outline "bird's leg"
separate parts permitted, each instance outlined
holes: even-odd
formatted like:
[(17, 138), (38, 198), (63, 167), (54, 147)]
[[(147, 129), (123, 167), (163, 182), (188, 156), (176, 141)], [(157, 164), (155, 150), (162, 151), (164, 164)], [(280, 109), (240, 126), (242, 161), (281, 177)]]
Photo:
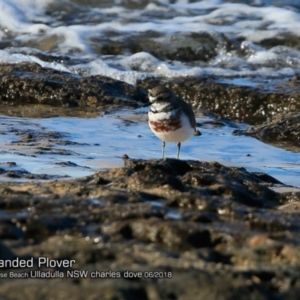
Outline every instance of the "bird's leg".
[(165, 145), (165, 141), (162, 141), (162, 159), (164, 159), (164, 155)]
[(177, 154), (177, 159), (179, 159), (179, 156), (181, 147), (181, 143), (180, 141), (177, 145), (178, 149)]

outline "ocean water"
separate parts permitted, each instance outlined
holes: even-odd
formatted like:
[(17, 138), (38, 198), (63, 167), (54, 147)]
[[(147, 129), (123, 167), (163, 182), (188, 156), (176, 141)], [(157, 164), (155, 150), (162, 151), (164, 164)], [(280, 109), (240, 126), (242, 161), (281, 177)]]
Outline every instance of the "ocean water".
[[(238, 1), (206, 0), (201, 1), (177, 0), (138, 1), (132, 0), (114, 0), (108, 1), (84, 0), (0, 0), (0, 62), (11, 62), (32, 61), (47, 67), (79, 74), (84, 76), (101, 74), (134, 84), (137, 80), (152, 76), (168, 77), (204, 75), (228, 78), (247, 77), (261, 77), (276, 78), (289, 77), (300, 74), (300, 45), (299, 41), (300, 31), (300, 2), (295, 0), (268, 0)], [(194, 56), (186, 58), (184, 54), (178, 57), (172, 54), (172, 44), (180, 48), (190, 43)]]

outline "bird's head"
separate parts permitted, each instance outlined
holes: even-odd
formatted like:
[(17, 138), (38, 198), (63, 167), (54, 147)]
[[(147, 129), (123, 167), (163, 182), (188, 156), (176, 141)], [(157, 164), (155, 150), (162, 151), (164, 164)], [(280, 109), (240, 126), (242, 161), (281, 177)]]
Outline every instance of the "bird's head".
[(148, 96), (150, 103), (150, 105), (158, 102), (163, 103), (170, 103), (173, 98), (173, 94), (171, 90), (166, 87), (162, 86), (158, 86), (148, 90)]

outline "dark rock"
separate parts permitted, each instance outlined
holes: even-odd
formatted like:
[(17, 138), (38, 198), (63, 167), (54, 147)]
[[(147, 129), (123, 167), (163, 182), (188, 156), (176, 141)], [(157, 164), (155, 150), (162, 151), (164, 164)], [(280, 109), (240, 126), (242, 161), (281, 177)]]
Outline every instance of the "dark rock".
[(275, 116), (272, 120), (261, 125), (250, 127), (246, 130), (235, 130), (232, 134), (239, 135), (245, 135), (254, 137), (266, 143), (269, 143), (279, 147), (294, 151), (299, 152), (300, 148), (300, 113), (287, 113), (285, 114), (279, 114)]
[(15, 254), (5, 245), (2, 243), (0, 243), (0, 259), (5, 261), (7, 260), (11, 260), (15, 258)]
[[(147, 94), (146, 90), (163, 81), (166, 85), (173, 89), (177, 95), (192, 103), (195, 110), (204, 110), (215, 113), (222, 120), (213, 124), (203, 124), (203, 126), (221, 126), (225, 117), (246, 122), (252, 124), (257, 124), (280, 112), (294, 112), (300, 110), (299, 101), (300, 90), (298, 84), (291, 86), (291, 82), (286, 79), (274, 80), (270, 86), (263, 81), (255, 82), (255, 86), (242, 86), (221, 82), (213, 78), (201, 77), (178, 78), (167, 81), (161, 78), (148, 78), (137, 83), (139, 87), (135, 87), (127, 83), (103, 76), (94, 76), (86, 77), (44, 68), (38, 65), (29, 63), (11, 64), (2, 63), (0, 73), (0, 102), (2, 114), (41, 117), (45, 117), (61, 115), (76, 116), (96, 115), (101, 111), (117, 109), (127, 107), (136, 108), (147, 102)], [(180, 51), (163, 55), (178, 55), (185, 56), (187, 60), (196, 58), (203, 59), (213, 54), (215, 43), (222, 44), (222, 38), (209, 36), (205, 37), (200, 34), (200, 44), (202, 38), (212, 40), (207, 53), (192, 47), (188, 44)], [(23, 137), (28, 141), (36, 139), (30, 131)], [(195, 37), (185, 37), (192, 41)], [(152, 41), (153, 49), (158, 49)], [(35, 109), (31, 110), (31, 105), (35, 105)], [(164, 42), (163, 45), (168, 45), (170, 44)], [(160, 41), (160, 37), (155, 37)], [(178, 37), (179, 40), (184, 37)]]
[[(67, 259), (76, 261), (73, 269), (90, 272), (86, 277), (61, 281), (55, 279), (46, 281), (40, 286), (41, 279), (9, 279), (1, 282), (0, 293), (8, 299), (20, 298), (24, 291), (33, 299), (43, 299), (47, 295), (57, 295), (57, 291), (67, 291), (75, 299), (85, 298), (93, 292), (98, 296), (100, 291), (104, 298), (132, 299), (134, 294), (138, 299), (173, 299), (270, 299), (287, 296), (294, 300), (299, 285), (300, 256), (298, 252), (300, 220), (300, 208), (289, 210), (284, 207), (292, 201), (296, 204), (300, 196), (296, 193), (279, 194), (269, 188), (279, 183), (273, 178), (264, 174), (251, 173), (242, 168), (226, 167), (217, 162), (181, 161), (175, 159), (157, 160), (132, 160), (128, 158), (124, 160), (125, 168), (105, 170), (84, 178), (35, 183), (0, 182), (1, 202), (1, 216), (0, 237), (10, 253), (18, 257), (33, 257), (35, 261), (41, 256), (57, 260)], [(124, 278), (125, 271), (142, 272), (142, 278)], [(93, 279), (90, 275), (93, 271), (104, 272), (103, 278)], [(119, 272), (120, 278), (112, 280), (110, 272)], [(12, 271), (26, 272), (22, 267)], [(38, 271), (47, 271), (46, 267), (39, 267)], [(18, 289), (12, 289), (12, 285), (17, 285)]]
[(191, 223), (176, 221), (171, 221), (163, 222), (156, 220), (150, 220), (146, 222), (141, 222), (138, 220), (131, 223), (132, 234), (135, 239), (148, 243), (161, 244), (173, 250), (186, 250), (192, 248), (208, 247), (212, 245), (211, 244), (210, 234), (208, 230), (194, 224), (196, 223)]
[(255, 86), (240, 86), (228, 83), (219, 82), (213, 78), (203, 77), (194, 77), (186, 78), (187, 77), (174, 79), (167, 81), (164, 79), (150, 78), (138, 83), (146, 90), (164, 81), (164, 84), (172, 89), (176, 94), (192, 104), (195, 111), (202, 110), (212, 112), (219, 118), (228, 118), (232, 120), (237, 120), (253, 124), (259, 124), (265, 121), (270, 117), (282, 112), (295, 112), (300, 111), (300, 84), (291, 87), (288, 80), (274, 80), (271, 85), (262, 80), (255, 83)]
[[(136, 33), (136, 37), (123, 35), (113, 38), (114, 44), (111, 37), (101, 37), (92, 40), (95, 51), (105, 55), (108, 54), (121, 55), (128, 52), (135, 53), (145, 51), (160, 59), (164, 60), (166, 59), (170, 60), (191, 62), (192, 61), (207, 61), (218, 54), (218, 49), (230, 49), (230, 42), (223, 34), (202, 32), (186, 33), (175, 32), (177, 34), (164, 36), (159, 33), (148, 31), (147, 35)], [(131, 67), (134, 69), (135, 65)]]
[[(101, 108), (101, 109), (126, 107), (138, 107), (138, 103), (146, 102), (146, 95), (144, 91), (131, 85), (103, 76), (80, 77), (73, 74), (58, 71), (51, 69), (43, 68), (37, 64), (25, 63), (9, 64), (2, 63), (0, 70), (0, 102), (3, 104), (15, 105), (22, 104), (42, 104), (72, 108), (79, 107), (85, 109), (90, 109)], [(27, 135), (28, 139), (32, 138)]]

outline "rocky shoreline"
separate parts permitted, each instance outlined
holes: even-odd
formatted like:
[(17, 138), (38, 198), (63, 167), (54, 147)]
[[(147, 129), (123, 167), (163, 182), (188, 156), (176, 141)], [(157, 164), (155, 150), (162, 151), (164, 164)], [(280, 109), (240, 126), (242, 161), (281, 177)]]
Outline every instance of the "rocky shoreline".
[[(0, 106), (2, 114), (10, 116), (37, 117), (69, 116), (92, 117), (100, 113), (105, 113), (119, 109), (130, 109), (140, 107), (147, 102), (147, 90), (159, 83), (167, 85), (191, 104), (196, 112), (213, 115), (216, 120), (221, 120), (225, 119), (240, 122), (245, 122), (258, 127), (264, 122), (263, 131), (259, 130), (259, 139), (271, 144), (288, 149), (298, 147), (298, 139), (299, 129), (297, 121), (297, 114), (300, 110), (300, 92), (298, 78), (282, 80), (273, 80), (272, 85), (267, 82), (257, 82), (255, 86), (240, 86), (221, 82), (215, 78), (199, 77), (180, 78), (169, 80), (158, 78), (148, 78), (139, 82), (135, 86), (103, 76), (97, 76), (85, 77), (42, 67), (36, 64), (26, 62), (17, 64), (1, 64), (0, 73)], [(255, 127), (248, 130), (245, 134), (258, 136)], [(269, 129), (277, 126), (280, 130)], [(235, 132), (235, 134), (242, 134), (242, 132)], [(260, 134), (265, 131), (268, 134)], [(282, 137), (282, 132), (286, 132)]]
[[(33, 268), (9, 268), (4, 270), (9, 278), (11, 272), (28, 273), (38, 271), (57, 275), (55, 279), (26, 278), (26, 285), (23, 279), (7, 279), (0, 282), (0, 294), (9, 299), (21, 297), (25, 293), (33, 299), (42, 299), (44, 294), (55, 295), (59, 299), (63, 299), (63, 289), (74, 299), (82, 299), (84, 291), (89, 294), (86, 299), (94, 299), (93, 293), (101, 291), (104, 299), (141, 299), (197, 299), (202, 298), (219, 299), (294, 299), (299, 289), (300, 258), (298, 248), (299, 242), (300, 192), (276, 193), (271, 187), (282, 186), (276, 179), (261, 173), (250, 173), (242, 168), (226, 167), (216, 162), (182, 161), (174, 159), (158, 160), (139, 160), (125, 159), (123, 168), (101, 171), (85, 178), (37, 183), (0, 183), (2, 211), (6, 214), (1, 223), (1, 260), (12, 260), (16, 258), (27, 260), (34, 258)], [(37, 261), (41, 256), (57, 262), (65, 260), (77, 262), (71, 268), (38, 266)], [(70, 278), (70, 270), (88, 271), (87, 277)], [(142, 274), (140, 278), (131, 278), (125, 275), (126, 271)], [(105, 272), (93, 278), (94, 272)], [(18, 289), (12, 289), (11, 284), (18, 285)], [(59, 281), (60, 272), (65, 280)]]
[[(12, 181), (0, 183), (0, 200), (2, 219), (0, 224), (1, 244), (0, 261), (12, 261), (17, 258), (24, 260), (25, 267), (6, 268), (1, 271), (5, 279), (0, 281), (0, 294), (3, 299), (41, 299), (54, 297), (58, 299), (98, 299), (100, 291), (103, 299), (298, 299), (300, 288), (300, 257), (299, 253), (300, 205), (300, 192), (298, 188), (288, 192), (277, 192), (278, 188), (289, 188), (267, 174), (247, 172), (244, 168), (227, 167), (217, 162), (186, 161), (173, 159), (159, 160), (136, 160), (124, 156), (124, 167), (101, 171), (90, 176), (77, 179), (60, 179), (49, 181), (50, 177), (30, 177), (29, 172), (9, 173), (8, 177), (26, 177), (41, 181), (20, 183)], [(1, 110), (4, 115), (46, 117), (60, 115), (88, 117), (122, 108), (138, 108), (146, 102), (146, 90), (160, 79), (147, 79), (134, 86), (102, 76), (83, 77), (43, 68), (37, 65), (23, 63), (14, 65), (2, 64), (0, 74)], [(283, 148), (299, 151), (298, 138), (299, 134), (298, 79), (293, 83), (288, 82), (279, 89), (263, 90), (262, 85), (254, 88), (224, 84), (213, 79), (194, 78), (163, 81), (194, 106), (196, 113), (201, 109), (214, 116), (216, 122), (243, 121), (253, 124), (252, 128), (234, 133), (250, 135)], [(40, 136), (20, 134), (21, 142), (39, 143)], [(54, 261), (54, 265), (39, 266), (38, 261), (42, 256)], [(59, 263), (65, 260), (77, 262), (71, 267), (64, 267)], [(75, 270), (89, 273), (73, 277), (67, 273)], [(29, 272), (41, 272), (45, 277), (34, 278)], [(57, 275), (54, 279), (46, 279), (49, 273)], [(29, 267), (26, 263), (32, 261), (34, 265)], [(277, 116), (282, 110), (287, 113)]]

